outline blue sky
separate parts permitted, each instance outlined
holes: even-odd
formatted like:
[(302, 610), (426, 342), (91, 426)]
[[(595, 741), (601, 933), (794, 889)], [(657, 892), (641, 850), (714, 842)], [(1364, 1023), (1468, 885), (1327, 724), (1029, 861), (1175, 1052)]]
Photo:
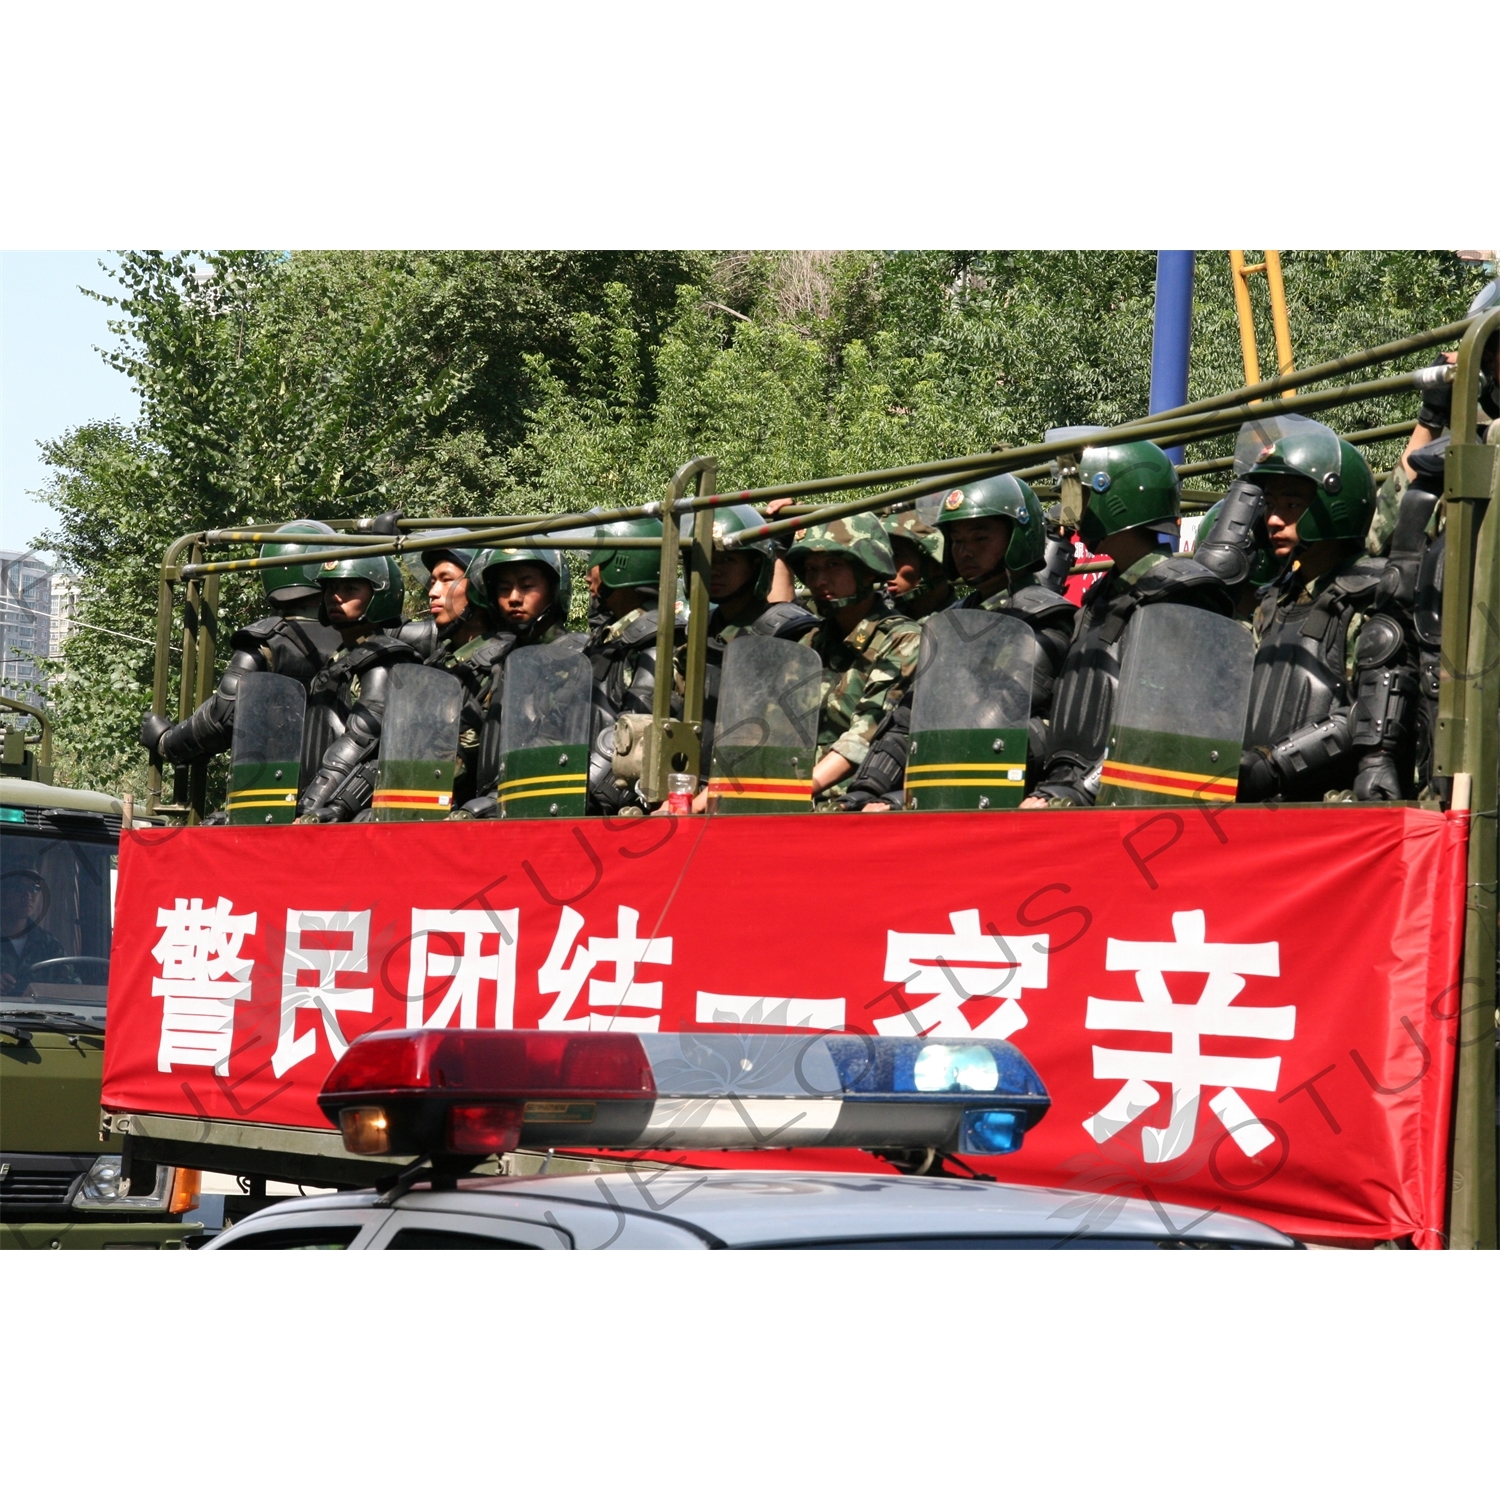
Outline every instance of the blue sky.
[(79, 284), (104, 292), (115, 286), (98, 262), (114, 258), (103, 251), (0, 252), (0, 550), (23, 550), (50, 524), (54, 512), (31, 497), (49, 477), (36, 444), (89, 420), (109, 418), (132, 421), (139, 405), (127, 379), (107, 366), (95, 349), (116, 344), (106, 325), (111, 310), (78, 291)]

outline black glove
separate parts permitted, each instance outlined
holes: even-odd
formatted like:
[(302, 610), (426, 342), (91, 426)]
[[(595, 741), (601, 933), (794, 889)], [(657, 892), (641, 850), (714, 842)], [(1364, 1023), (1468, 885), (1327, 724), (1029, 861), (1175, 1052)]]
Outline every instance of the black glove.
[(1264, 801), (1275, 795), (1278, 789), (1278, 774), (1267, 750), (1261, 747), (1254, 747), (1243, 752), (1240, 767), (1238, 783), (1240, 799), (1246, 801)]
[(1360, 768), (1353, 785), (1353, 792), (1357, 801), (1392, 801), (1401, 800), (1402, 794), (1399, 778), (1393, 761), (1387, 754), (1367, 758)]
[(475, 797), (450, 814), (450, 820), (481, 819), (492, 819), (498, 817), (500, 809), (498, 798), (494, 795)]
[(138, 742), (153, 755), (158, 755), (161, 740), (165, 733), (173, 727), (171, 721), (164, 716), (153, 711), (147, 711), (142, 716)]

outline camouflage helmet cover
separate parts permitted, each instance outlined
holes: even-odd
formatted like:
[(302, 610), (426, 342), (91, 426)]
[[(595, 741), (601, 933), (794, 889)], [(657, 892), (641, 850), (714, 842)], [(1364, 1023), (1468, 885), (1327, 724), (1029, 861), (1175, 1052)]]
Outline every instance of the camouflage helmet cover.
[(515, 548), (496, 547), (480, 549), (466, 570), (469, 602), (479, 608), (494, 612), (494, 590), (489, 577), (494, 571), (508, 564), (533, 562), (550, 572), (553, 578), (554, 596), (549, 608), (565, 617), (570, 607), (572, 582), (570, 571), (560, 551), (552, 548)]
[[(282, 565), (260, 570), (265, 597), (273, 602), (286, 603), (301, 597), (318, 594), (319, 588), (318, 564), (309, 565), (297, 562), (297, 557), (317, 547), (299, 543), (265, 543), (259, 551), (261, 560), (276, 558), (286, 560)], [(276, 535), (317, 537), (334, 535), (333, 528), (320, 521), (303, 519), (290, 522), (278, 527)]]
[(1373, 477), (1362, 455), (1326, 425), (1293, 413), (1246, 423), (1240, 430), (1235, 452), (1235, 474), (1262, 480), (1273, 475), (1291, 475), (1311, 481), (1316, 493), (1297, 525), (1298, 540), (1305, 543), (1329, 540), (1363, 540), (1369, 530), (1377, 502)]
[[(934, 525), (941, 529), (954, 522), (992, 517), (1010, 519), (1013, 532), (1005, 556), (1005, 566), (1012, 573), (1032, 572), (1041, 567), (1045, 559), (1046, 537), (1042, 505), (1027, 482), (1011, 474), (1001, 474), (942, 491), (919, 502), (919, 514), (931, 514)], [(944, 566), (950, 577), (957, 577), (956, 569), (950, 559)]]
[(945, 555), (944, 534), (915, 509), (883, 517), (883, 523), (893, 547), (899, 541), (904, 541), (919, 550), (926, 559), (941, 567)]
[(1093, 549), (1107, 536), (1139, 527), (1154, 527), (1175, 532), (1180, 518), (1180, 483), (1174, 467), (1164, 451), (1151, 442), (1143, 440), (1086, 448), (1081, 456), (1079, 474), (1085, 493), (1086, 509), (1079, 529), (1084, 542)]
[(878, 579), (884, 581), (894, 577), (896, 569), (888, 535), (880, 520), (870, 512), (840, 518), (823, 524), (797, 529), (793, 535), (793, 544), (787, 555), (788, 564), (799, 578), (803, 576), (808, 558), (814, 553), (843, 554), (860, 564)]
[(600, 584), (603, 589), (628, 588), (656, 588), (660, 581), (660, 549), (636, 548), (617, 548), (610, 545), (612, 538), (659, 538), (663, 535), (660, 521), (647, 516), (609, 523), (593, 528), (597, 546), (587, 555), (587, 567), (600, 569)]

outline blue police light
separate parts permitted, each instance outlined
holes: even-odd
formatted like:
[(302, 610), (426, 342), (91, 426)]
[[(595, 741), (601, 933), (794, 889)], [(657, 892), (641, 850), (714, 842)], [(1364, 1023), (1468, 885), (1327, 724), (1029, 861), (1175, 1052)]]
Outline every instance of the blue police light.
[(1008, 1154), (1020, 1148), (1025, 1132), (1024, 1118), (1012, 1111), (971, 1110), (964, 1112), (960, 1124), (958, 1154), (988, 1155)]
[(927, 1148), (984, 1155), (1013, 1152), (1051, 1106), (1045, 1087), (1026, 1057), (1009, 1042), (990, 1040), (742, 1033), (619, 1034), (457, 1030), (370, 1032), (356, 1040), (326, 1079), (318, 1101), (328, 1118), (340, 1127), (348, 1150), (362, 1154), (477, 1156), (524, 1147), (686, 1150), (824, 1146), (869, 1149)]

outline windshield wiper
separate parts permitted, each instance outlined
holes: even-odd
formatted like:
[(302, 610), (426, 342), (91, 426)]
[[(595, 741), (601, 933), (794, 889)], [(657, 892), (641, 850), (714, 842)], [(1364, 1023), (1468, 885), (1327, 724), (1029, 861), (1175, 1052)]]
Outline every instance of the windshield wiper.
[[(7, 1020), (24, 1020), (28, 1025), (51, 1031), (88, 1033), (102, 1036), (106, 1033), (104, 1026), (70, 1012), (27, 1011), (7, 1011), (2, 1013)], [(4, 1030), (12, 1031), (11, 1027), (5, 1025)]]

